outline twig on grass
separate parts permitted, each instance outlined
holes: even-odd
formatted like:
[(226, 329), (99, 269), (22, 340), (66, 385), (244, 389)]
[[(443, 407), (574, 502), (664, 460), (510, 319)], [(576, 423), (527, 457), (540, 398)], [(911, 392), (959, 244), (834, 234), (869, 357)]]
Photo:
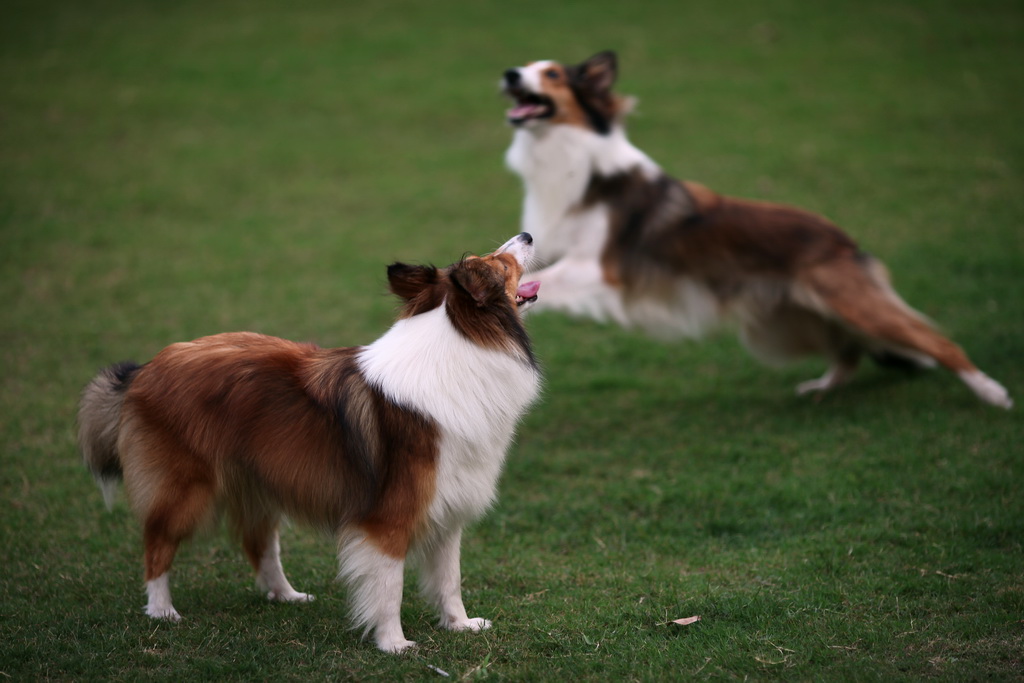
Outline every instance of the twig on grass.
[(690, 675), (695, 676), (701, 672), (713, 659), (710, 657), (706, 657), (704, 663), (695, 671)]

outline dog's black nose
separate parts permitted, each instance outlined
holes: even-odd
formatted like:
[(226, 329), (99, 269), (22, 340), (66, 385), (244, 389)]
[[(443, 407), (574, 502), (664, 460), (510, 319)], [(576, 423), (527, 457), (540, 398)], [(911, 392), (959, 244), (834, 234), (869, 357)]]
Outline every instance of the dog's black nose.
[(531, 234), (527, 232), (522, 232), (519, 236), (521, 240), (527, 244), (532, 244), (533, 238)]
[(508, 86), (514, 86), (518, 85), (521, 79), (521, 75), (517, 69), (509, 69), (505, 71), (504, 76), (505, 81)]

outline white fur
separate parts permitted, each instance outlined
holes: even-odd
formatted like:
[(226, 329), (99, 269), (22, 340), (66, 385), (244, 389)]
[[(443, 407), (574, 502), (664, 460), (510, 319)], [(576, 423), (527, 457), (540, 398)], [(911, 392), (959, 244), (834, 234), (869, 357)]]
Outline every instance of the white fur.
[[(280, 546), (278, 533), (275, 529), (261, 560), (257, 576), (257, 586), (266, 591), (268, 600), (283, 602), (300, 602), (315, 600), (314, 596), (294, 590), (285, 576), (280, 560)], [(181, 616), (173, 606), (169, 583), (169, 573), (165, 573), (160, 576), (147, 582), (146, 587), (148, 599), (145, 611), (148, 616), (159, 619), (165, 619), (176, 622), (181, 620)]]
[(366, 379), (395, 403), (411, 408), (436, 420), (442, 432), (436, 494), (430, 506), (429, 518), (437, 524), (459, 526), (483, 514), (493, 501), (497, 480), (517, 423), (539, 392), (538, 372), (523, 360), (503, 352), (483, 348), (469, 341), (450, 324), (445, 307), (441, 306), (431, 311), (398, 321), (386, 334), (360, 353), (359, 364)]
[(494, 254), (503, 254), (507, 253), (515, 257), (521, 266), (525, 268), (529, 265), (533, 258), (535, 251), (532, 236), (524, 232), (510, 239), (495, 251)]
[(825, 392), (843, 384), (852, 376), (855, 368), (850, 366), (836, 363), (830, 366), (828, 370), (819, 378), (802, 382), (796, 386), (796, 391), (797, 395), (803, 395), (818, 392)]
[(522, 229), (534, 236), (539, 257), (551, 265), (524, 277), (543, 283), (544, 293), (534, 310), (556, 310), (601, 321), (611, 321), (626, 327), (638, 327), (657, 337), (701, 336), (717, 323), (722, 312), (716, 296), (695, 280), (681, 279), (671, 296), (663, 298), (637, 297), (627, 302), (621, 289), (606, 283), (600, 260), (610, 230), (608, 208), (600, 204), (584, 208), (581, 203), (592, 173), (596, 171), (605, 175), (637, 169), (653, 180), (662, 172), (657, 164), (629, 142), (622, 127), (616, 124), (607, 136), (575, 126), (540, 123), (536, 127), (517, 129), (505, 157), (507, 165), (522, 177), (525, 190)]
[(398, 653), (416, 644), (406, 639), (400, 621), (400, 611), (403, 592), (404, 560), (390, 557), (381, 552), (362, 532), (350, 529), (342, 533), (339, 539), (339, 577), (350, 586), (353, 622), (357, 627), (364, 626), (364, 635), (372, 629), (377, 647), (385, 652)]
[(539, 378), (535, 369), (522, 360), (502, 351), (482, 348), (466, 338), (451, 325), (445, 307), (441, 307), (396, 322), (386, 334), (360, 352), (358, 362), (365, 378), (395, 403), (414, 409), (438, 422), (444, 433), (492, 451), (503, 451), (510, 441), (516, 424), (536, 395), (539, 387)]
[[(475, 345), (452, 326), (444, 306), (398, 321), (385, 335), (359, 353), (358, 363), (365, 378), (391, 400), (436, 420), (441, 432), (435, 494), (427, 512), (427, 530), (414, 541), (413, 553), (422, 560), (421, 591), (440, 610), (442, 626), (455, 630), (480, 630), (490, 627), (489, 620), (468, 618), (461, 599), (459, 549), (462, 527), (482, 515), (495, 499), (496, 485), (517, 423), (539, 392), (540, 380), (537, 370), (524, 358)], [(347, 531), (342, 536), (339, 554), (340, 576), (353, 583), (353, 615), (356, 623), (373, 632), (379, 649), (396, 653), (414, 644), (405, 639), (399, 619), (404, 563), (381, 553), (361, 532)], [(523, 264), (533, 250), (522, 238), (515, 238), (498, 250), (512, 253)]]
[(438, 528), (434, 537), (427, 539), (421, 546), (420, 552), (422, 563), (420, 578), (420, 589), (423, 596), (437, 608), (440, 615), (440, 625), (450, 630), (468, 630), (477, 631), (490, 628), (491, 622), (485, 619), (468, 617), (461, 596), (460, 544), (462, 531), (460, 526), (452, 529)]
[(119, 480), (111, 478), (100, 478), (98, 482), (105, 505), (108, 511), (112, 509), (117, 497), (117, 493), (119, 486)]
[(963, 382), (983, 401), (996, 406), (1008, 409), (1013, 406), (1013, 402), (1005, 388), (995, 380), (978, 370), (971, 371), (961, 371), (958, 375)]
[(146, 614), (153, 618), (166, 619), (176, 622), (181, 620), (181, 616), (172, 605), (169, 587), (169, 574), (165, 573), (160, 576), (147, 582), (146, 585), (148, 600), (145, 610)]
[[(405, 639), (400, 617), (405, 561), (384, 555), (361, 531), (350, 529), (341, 534), (339, 546), (339, 577), (351, 585), (353, 622), (366, 633), (373, 630), (377, 647), (386, 652), (398, 653), (414, 646), (416, 642)], [(468, 617), (461, 598), (460, 550), (461, 526), (451, 531), (436, 529), (438, 534), (419, 544), (418, 553), (422, 563), (420, 585), (424, 598), (439, 610), (440, 625), (446, 629), (480, 631), (491, 627), (491, 622), (485, 619)]]
[(637, 327), (656, 337), (670, 339), (681, 336), (698, 338), (703, 335), (719, 321), (721, 313), (719, 300), (707, 287), (692, 279), (680, 278), (675, 285), (671, 296), (663, 298), (637, 297), (627, 302), (621, 290), (606, 283), (598, 256), (590, 257), (576, 250), (548, 267), (525, 276), (538, 280), (544, 285), (544, 295), (536, 308), (543, 310), (558, 310), (572, 315), (589, 317), (600, 322), (613, 322), (627, 328)]
[(579, 206), (593, 170), (608, 174), (639, 167), (653, 179), (660, 169), (649, 157), (629, 142), (621, 126), (615, 126), (606, 137), (575, 126), (546, 124), (542, 122), (534, 128), (517, 128), (505, 158), (508, 166), (522, 177), (526, 191), (523, 208), (522, 229), (534, 237), (538, 256), (547, 263), (564, 256), (596, 257), (604, 245), (608, 230), (608, 219), (604, 207), (581, 212)]
[(613, 321), (625, 326), (629, 324), (629, 317), (619, 291), (604, 281), (599, 261), (595, 258), (574, 254), (556, 261), (553, 265), (530, 274), (528, 278), (540, 281), (544, 289), (542, 302), (534, 306), (534, 310), (557, 310), (577, 316), (586, 316), (602, 322)]
[[(414, 552), (423, 559), (421, 584), (424, 595), (440, 609), (442, 626), (456, 630), (489, 628), (490, 621), (467, 618), (460, 591), (459, 543), (463, 526), (483, 514), (493, 501), (506, 450), (513, 437), (516, 423), (539, 392), (539, 374), (526, 362), (507, 353), (481, 348), (465, 338), (450, 324), (444, 305), (431, 311), (398, 321), (389, 332), (361, 352), (358, 361), (366, 379), (393, 401), (435, 419), (442, 429), (435, 494), (428, 511), (428, 532), (415, 542)], [(360, 534), (351, 532), (343, 538), (339, 553), (340, 575), (353, 585), (353, 617), (356, 624), (372, 630), (379, 649), (391, 652), (401, 651), (415, 644), (405, 639), (399, 619), (404, 562), (386, 556)]]
[(261, 559), (257, 575), (257, 584), (261, 589), (267, 591), (267, 600), (282, 602), (307, 602), (316, 599), (313, 595), (296, 591), (291, 585), (284, 573), (280, 558), (280, 544), (278, 531), (274, 530)]
[(523, 84), (526, 88), (534, 92), (540, 92), (542, 88), (541, 72), (557, 64), (551, 60), (541, 60), (515, 70), (519, 72)]

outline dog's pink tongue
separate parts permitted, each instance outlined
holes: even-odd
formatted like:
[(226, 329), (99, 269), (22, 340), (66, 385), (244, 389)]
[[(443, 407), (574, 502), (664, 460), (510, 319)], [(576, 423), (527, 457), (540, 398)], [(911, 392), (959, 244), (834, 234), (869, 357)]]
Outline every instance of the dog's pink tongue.
[(531, 282), (521, 283), (517, 290), (517, 296), (524, 299), (529, 299), (536, 296), (541, 284), (539, 281), (529, 281)]
[(543, 107), (531, 104), (527, 104), (525, 105), (521, 105), (511, 109), (507, 113), (507, 117), (515, 119), (527, 118), (539, 112)]

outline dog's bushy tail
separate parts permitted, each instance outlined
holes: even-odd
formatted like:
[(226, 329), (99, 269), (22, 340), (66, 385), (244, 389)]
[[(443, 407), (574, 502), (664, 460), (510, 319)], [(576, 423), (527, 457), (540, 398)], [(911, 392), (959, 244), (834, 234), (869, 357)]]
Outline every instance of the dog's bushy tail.
[(108, 509), (112, 506), (117, 484), (122, 478), (123, 474), (117, 446), (122, 406), (127, 389), (140, 366), (132, 362), (122, 362), (103, 369), (83, 390), (78, 413), (78, 441), (84, 462), (101, 488)]

